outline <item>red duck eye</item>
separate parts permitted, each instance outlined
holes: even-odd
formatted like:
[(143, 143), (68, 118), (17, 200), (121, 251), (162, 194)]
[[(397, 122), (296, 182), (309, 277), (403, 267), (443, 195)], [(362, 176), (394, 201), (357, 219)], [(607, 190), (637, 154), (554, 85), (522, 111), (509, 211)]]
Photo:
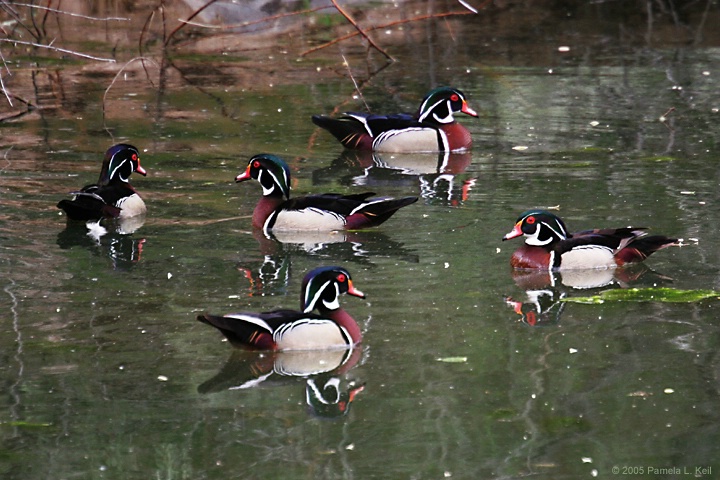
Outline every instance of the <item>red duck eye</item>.
[(534, 216), (529, 216), (525, 221), (526, 223), (530, 225), (534, 224), (536, 220)]
[(451, 101), (455, 102), (459, 101), (459, 96), (456, 94), (452, 94), (450, 98), (451, 100)]
[(257, 160), (255, 160), (252, 165), (253, 165), (254, 168), (260, 168), (260, 162)]
[(137, 161), (138, 159), (138, 155), (136, 154), (132, 154), (132, 157), (131, 157), (133, 161)]
[(344, 283), (346, 280), (346, 276), (343, 274), (339, 274), (336, 278), (339, 283)]

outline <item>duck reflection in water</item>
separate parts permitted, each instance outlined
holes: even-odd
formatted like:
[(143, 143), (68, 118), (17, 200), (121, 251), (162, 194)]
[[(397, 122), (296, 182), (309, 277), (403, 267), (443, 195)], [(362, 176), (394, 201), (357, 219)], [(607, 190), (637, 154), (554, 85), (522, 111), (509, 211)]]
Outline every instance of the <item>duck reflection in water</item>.
[(576, 291), (583, 291), (584, 296), (588, 290), (614, 288), (626, 289), (646, 275), (652, 277), (654, 283), (671, 280), (670, 278), (653, 271), (643, 264), (636, 264), (629, 267), (610, 269), (583, 269), (562, 271), (512, 270), (511, 274), (516, 285), (525, 291), (525, 299), (521, 301), (509, 296), (504, 298), (505, 302), (519, 315), (522, 322), (530, 326), (553, 325), (559, 323), (562, 314), (567, 304), (563, 299), (570, 296)]
[(340, 264), (357, 264), (365, 266), (372, 266), (374, 261), (381, 258), (388, 258), (411, 263), (419, 263), (419, 255), (407, 248), (405, 244), (394, 240), (383, 232), (376, 230), (317, 232), (271, 232), (267, 234), (259, 229), (253, 229), (253, 236), (258, 242), (262, 259), (243, 258), (236, 264), (236, 268), (249, 282), (247, 291), (249, 295), (276, 293), (286, 293), (291, 274), (292, 257), (319, 257), (325, 262)]
[[(313, 180), (315, 184), (321, 183), (329, 178), (340, 178), (343, 184), (366, 187), (372, 189), (377, 189), (391, 185), (397, 187), (419, 185), (421, 197), (426, 200), (446, 202), (451, 205), (456, 205), (466, 200), (475, 182), (475, 178), (469, 178), (458, 181), (458, 175), (463, 174), (472, 162), (472, 152), (454, 153), (447, 152), (431, 153), (387, 153), (345, 150), (333, 163), (330, 167), (313, 171)], [(363, 173), (359, 176), (355, 170), (362, 167)], [(348, 170), (346, 176), (342, 175), (341, 169)], [(327, 170), (333, 170), (330, 175)]]
[(351, 404), (364, 388), (364, 384), (349, 377), (348, 372), (354, 368), (362, 357), (362, 348), (347, 349), (288, 351), (258, 353), (239, 349), (234, 350), (220, 371), (215, 376), (198, 386), (198, 392), (202, 394), (302, 383), (305, 393), (305, 400), (310, 412), (316, 416), (330, 418), (339, 417), (347, 414)]
[(57, 237), (57, 244), (62, 249), (70, 249), (77, 246), (85, 248), (93, 252), (106, 256), (110, 259), (115, 270), (129, 270), (141, 260), (143, 248), (146, 241), (145, 238), (135, 238), (132, 234), (144, 224), (145, 216), (141, 215), (129, 218), (106, 220), (102, 222), (90, 222), (86, 224), (78, 222), (68, 222), (65, 229), (60, 232)]

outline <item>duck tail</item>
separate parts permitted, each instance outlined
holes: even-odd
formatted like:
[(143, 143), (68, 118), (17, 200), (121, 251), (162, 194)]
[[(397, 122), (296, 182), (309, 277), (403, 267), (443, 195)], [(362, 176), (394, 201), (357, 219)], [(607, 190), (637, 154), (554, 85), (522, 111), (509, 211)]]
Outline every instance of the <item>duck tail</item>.
[(372, 150), (372, 138), (368, 134), (363, 124), (353, 117), (347, 116), (336, 119), (321, 115), (313, 115), (312, 120), (314, 124), (326, 130), (330, 133), (343, 145), (348, 149), (365, 150)]
[(261, 331), (254, 325), (241, 319), (230, 317), (212, 315), (205, 313), (197, 316), (197, 320), (201, 322), (212, 326), (221, 332), (231, 344), (237, 347), (242, 347), (250, 349), (270, 349), (273, 347), (272, 336), (263, 331)]
[(619, 264), (632, 263), (641, 262), (657, 251), (674, 246), (681, 246), (682, 240), (659, 235), (643, 236), (633, 241), (626, 247), (621, 250), (616, 256)]
[(365, 228), (379, 225), (387, 220), (400, 209), (417, 202), (418, 197), (411, 196), (396, 199), (392, 198), (382, 198), (372, 199), (358, 208), (347, 219), (348, 223), (347, 225), (348, 229), (354, 229)]

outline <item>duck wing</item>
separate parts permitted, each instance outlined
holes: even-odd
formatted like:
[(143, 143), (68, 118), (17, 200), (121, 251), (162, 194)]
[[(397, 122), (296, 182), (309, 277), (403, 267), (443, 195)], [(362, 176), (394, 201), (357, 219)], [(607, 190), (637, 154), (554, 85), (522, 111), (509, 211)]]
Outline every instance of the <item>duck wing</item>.
[(120, 215), (121, 209), (114, 205), (118, 200), (135, 192), (132, 187), (128, 188), (123, 185), (105, 186), (93, 185), (84, 186), (80, 191), (72, 192), (73, 198), (69, 200), (65, 199), (61, 200), (56, 206), (65, 211), (69, 218), (82, 221), (99, 220), (103, 218), (115, 218)]
[(592, 247), (605, 248), (617, 252), (628, 246), (629, 244), (646, 235), (648, 229), (645, 227), (625, 227), (613, 229), (598, 229), (586, 230), (574, 233), (567, 239), (559, 242), (555, 250), (559, 253), (563, 253), (579, 247)]
[(354, 112), (346, 112), (342, 117), (332, 118), (321, 115), (314, 115), (312, 119), (313, 123), (329, 132), (347, 148), (362, 150), (372, 150), (373, 139), (384, 133), (394, 130), (401, 130), (416, 127), (423, 127), (424, 125), (416, 120), (413, 115), (407, 114), (379, 115)]

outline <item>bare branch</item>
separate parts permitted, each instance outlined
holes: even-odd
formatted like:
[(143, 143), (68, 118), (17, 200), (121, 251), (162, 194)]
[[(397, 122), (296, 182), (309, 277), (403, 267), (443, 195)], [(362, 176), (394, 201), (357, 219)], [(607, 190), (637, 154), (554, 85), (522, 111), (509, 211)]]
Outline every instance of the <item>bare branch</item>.
[(0, 38), (0, 42), (25, 45), (31, 46), (39, 48), (43, 48), (59, 52), (77, 56), (94, 60), (112, 63), (116, 63), (116, 59), (97, 57), (75, 51), (49, 45), (40, 44), (32, 42), (29, 42), (12, 39)]
[(8, 102), (11, 107), (14, 107), (11, 97), (8, 91), (5, 86), (2, 76), (1, 74), (0, 76), (0, 87)]
[(103, 18), (87, 16), (61, 10), (38, 5), (27, 4), (23, 3), (14, 3), (11, 5), (16, 6), (25, 7), (43, 10), (54, 13), (62, 14), (70, 16), (75, 17), (92, 20), (103, 21), (130, 21), (130, 18), (116, 17), (109, 17)]
[(210, 25), (197, 22), (193, 22), (189, 20), (178, 20), (192, 26), (211, 29), (219, 29), (223, 30), (250, 26), (280, 19), (286, 17), (298, 15), (304, 15), (326, 9), (334, 8), (328, 5), (317, 7), (299, 11), (281, 13), (256, 20), (233, 24), (221, 25)]
[(191, 20), (199, 14), (204, 10), (216, 2), (218, 0), (211, 0), (191, 14), (186, 20), (179, 25), (166, 37), (164, 42), (164, 46), (167, 46), (175, 34), (187, 24)]
[[(452, 16), (456, 16), (474, 14), (470, 11), (455, 11), (442, 13), (422, 15), (408, 19), (405, 19), (391, 22), (386, 24), (369, 27), (367, 31), (382, 29), (402, 24), (434, 18), (440, 18)], [(300, 54), (301, 57), (328, 47), (335, 44), (361, 34), (358, 32), (354, 32), (337, 38), (323, 44), (305, 51)]]
[[(10, 106), (12, 107), (14, 106), (12, 102), (11, 96), (9, 92), (6, 88), (4, 83), (2, 73), (0, 73), (0, 86)], [(0, 52), (0, 60), (2, 60), (3, 65), (5, 69), (10, 75), (10, 71), (7, 65), (7, 63), (1, 51)]]
[(357, 82), (354, 77), (352, 71), (348, 62), (344, 55), (341, 55), (343, 59), (343, 64), (347, 67), (348, 73), (360, 98), (365, 106), (368, 112), (370, 112), (370, 109), (364, 98), (362, 93), (359, 87)]
[(337, 2), (337, 0), (331, 0), (331, 1), (340, 14), (349, 22), (355, 27), (359, 34), (363, 36), (369, 43), (375, 49), (382, 54), (389, 60), (394, 61), (394, 58), (391, 56), (383, 49), (374, 42), (360, 27), (355, 21)]

